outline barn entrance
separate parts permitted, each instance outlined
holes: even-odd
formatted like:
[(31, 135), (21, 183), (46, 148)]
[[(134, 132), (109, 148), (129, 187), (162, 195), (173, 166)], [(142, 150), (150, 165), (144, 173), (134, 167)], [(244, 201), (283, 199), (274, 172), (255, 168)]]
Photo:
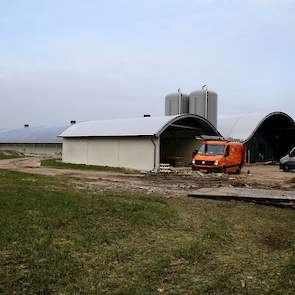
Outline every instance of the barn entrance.
[(200, 146), (201, 142), (195, 138), (201, 135), (216, 136), (221, 136), (218, 132), (209, 122), (202, 118), (194, 116), (194, 117), (182, 119), (172, 124), (161, 134), (160, 139), (160, 163), (168, 163), (175, 167), (180, 167), (187, 166), (191, 165), (192, 160), (194, 151)]

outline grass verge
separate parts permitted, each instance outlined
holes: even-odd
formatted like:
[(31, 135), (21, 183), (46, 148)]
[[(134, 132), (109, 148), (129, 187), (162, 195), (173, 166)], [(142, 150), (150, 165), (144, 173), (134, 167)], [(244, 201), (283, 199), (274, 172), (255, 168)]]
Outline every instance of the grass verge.
[(13, 159), (19, 158), (24, 156), (22, 156), (22, 155), (11, 152), (0, 152), (0, 160)]
[(1, 155), (0, 153), (0, 160), (12, 159), (19, 158), (19, 156), (13, 155)]
[(294, 294), (295, 286), (295, 211), (291, 210), (230, 202), (222, 202), (177, 198), (167, 199), (156, 195), (116, 193), (91, 193), (73, 190), (67, 177), (53, 177), (32, 175), (14, 172), (0, 171), (0, 294)]
[(80, 164), (64, 163), (59, 160), (53, 159), (48, 159), (46, 160), (42, 160), (41, 162), (41, 166), (62, 169), (75, 169), (79, 170), (98, 171), (113, 172), (122, 173), (126, 174), (139, 173), (139, 171), (123, 168), (118, 167), (102, 166), (90, 165)]

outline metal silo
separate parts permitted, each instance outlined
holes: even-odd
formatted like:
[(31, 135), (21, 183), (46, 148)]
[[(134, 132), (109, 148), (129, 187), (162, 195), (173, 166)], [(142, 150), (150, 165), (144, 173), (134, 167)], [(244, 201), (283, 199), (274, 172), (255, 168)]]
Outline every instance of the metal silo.
[(217, 128), (218, 114), (218, 96), (216, 92), (210, 91), (208, 93), (208, 115), (207, 119)]
[(165, 114), (166, 116), (187, 113), (189, 112), (189, 96), (186, 94), (184, 94), (179, 91), (180, 92), (166, 95), (165, 100)]
[(206, 89), (202, 89), (202, 90), (192, 92), (189, 96), (189, 113), (194, 114), (201, 116), (205, 118), (209, 121), (216, 127), (217, 127), (217, 120), (218, 102), (217, 93), (210, 91)]

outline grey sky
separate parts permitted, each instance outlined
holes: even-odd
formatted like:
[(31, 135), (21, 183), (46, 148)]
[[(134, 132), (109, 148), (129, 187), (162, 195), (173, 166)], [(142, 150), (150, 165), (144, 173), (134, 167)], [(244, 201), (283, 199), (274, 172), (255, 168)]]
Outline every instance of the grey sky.
[(200, 1), (154, 0), (135, 1), (53, 0), (3, 0), (0, 4), (0, 91), (1, 107), (0, 128), (15, 127), (28, 123), (35, 125), (63, 123), (72, 119), (81, 120), (137, 116), (147, 113), (158, 115), (164, 114), (164, 95), (181, 88), (184, 93), (200, 88), (202, 84), (208, 84), (210, 88), (218, 92), (220, 114), (227, 114), (279, 110), (285, 111), (295, 117), (295, 54), (295, 0), (204, 0)]

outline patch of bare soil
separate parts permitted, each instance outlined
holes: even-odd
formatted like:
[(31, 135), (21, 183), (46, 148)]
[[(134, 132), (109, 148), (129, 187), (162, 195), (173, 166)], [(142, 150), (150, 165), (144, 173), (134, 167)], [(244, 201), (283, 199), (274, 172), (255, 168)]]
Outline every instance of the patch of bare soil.
[(295, 177), (290, 179), (286, 182), (293, 184), (295, 184)]

